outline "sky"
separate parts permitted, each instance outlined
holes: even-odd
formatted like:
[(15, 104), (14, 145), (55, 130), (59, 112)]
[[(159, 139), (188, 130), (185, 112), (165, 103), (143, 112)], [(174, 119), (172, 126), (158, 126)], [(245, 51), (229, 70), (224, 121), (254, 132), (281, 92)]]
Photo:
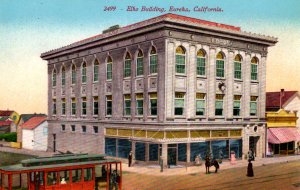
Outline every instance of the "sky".
[[(0, 0), (0, 109), (7, 109), (14, 110), (20, 113), (47, 113), (47, 63), (40, 58), (41, 53), (64, 46), (100, 33), (110, 26), (118, 24), (123, 26), (167, 13), (170, 6), (190, 8), (191, 12), (171, 12), (192, 17), (241, 27), (243, 31), (263, 34), (277, 37), (279, 41), (274, 47), (270, 47), (267, 62), (267, 91), (279, 91), (282, 87), (286, 90), (300, 90), (300, 64), (298, 57), (300, 53), (300, 0), (250, 0), (244, 1), (234, 0), (135, 0)], [(127, 6), (134, 6), (138, 8), (154, 6), (166, 8), (166, 12), (126, 12)], [(194, 6), (215, 8), (220, 7), (224, 12), (193, 12)], [(105, 7), (116, 6), (116, 11), (104, 11)]]

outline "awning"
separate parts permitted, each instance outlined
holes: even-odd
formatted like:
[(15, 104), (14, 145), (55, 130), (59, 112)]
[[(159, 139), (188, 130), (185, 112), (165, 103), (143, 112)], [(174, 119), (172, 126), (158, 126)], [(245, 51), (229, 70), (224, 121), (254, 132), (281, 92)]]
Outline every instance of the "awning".
[(300, 141), (300, 133), (298, 129), (296, 128), (269, 128), (268, 131), (268, 142), (272, 144), (278, 144), (290, 142), (295, 141)]

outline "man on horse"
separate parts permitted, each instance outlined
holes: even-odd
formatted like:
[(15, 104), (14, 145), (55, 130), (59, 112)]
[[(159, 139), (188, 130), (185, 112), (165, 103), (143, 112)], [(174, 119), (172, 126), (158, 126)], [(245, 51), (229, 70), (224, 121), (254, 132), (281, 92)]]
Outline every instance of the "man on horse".
[(215, 159), (213, 159), (212, 154), (211, 152), (207, 154), (205, 160), (206, 174), (209, 174), (210, 173), (209, 168), (209, 167), (214, 166), (215, 166), (215, 173), (217, 173), (218, 168), (219, 170), (219, 165), (217, 160)]

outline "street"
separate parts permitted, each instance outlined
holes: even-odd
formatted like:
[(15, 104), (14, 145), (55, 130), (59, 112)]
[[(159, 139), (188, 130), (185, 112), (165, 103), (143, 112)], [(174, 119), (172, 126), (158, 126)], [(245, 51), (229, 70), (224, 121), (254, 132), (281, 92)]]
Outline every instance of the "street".
[(300, 189), (300, 161), (292, 161), (294, 162), (270, 164), (265, 166), (254, 167), (254, 177), (246, 177), (247, 169), (246, 167), (221, 170), (217, 173), (206, 174), (202, 172), (198, 174), (175, 175), (171, 176), (161, 176), (145, 174), (141, 174), (126, 172), (123, 176), (123, 189), (128, 190), (153, 189), (157, 190), (164, 189), (180, 190), (207, 189), (221, 190), (228, 189), (263, 189), (267, 190), (269, 189), (273, 190), (277, 189), (279, 190)]

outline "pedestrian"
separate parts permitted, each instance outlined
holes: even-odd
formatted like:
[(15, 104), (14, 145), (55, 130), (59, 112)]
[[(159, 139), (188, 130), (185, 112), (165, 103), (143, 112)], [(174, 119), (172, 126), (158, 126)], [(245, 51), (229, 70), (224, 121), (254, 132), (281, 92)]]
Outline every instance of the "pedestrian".
[(231, 158), (230, 156), (231, 163), (232, 165), (236, 164), (236, 160), (235, 153), (234, 151), (231, 151)]
[(131, 167), (133, 158), (133, 153), (131, 150), (128, 156), (128, 167)]
[(159, 158), (160, 172), (163, 172), (163, 159), (161, 155)]
[(223, 153), (221, 149), (219, 152), (219, 161), (220, 165), (222, 162), (223, 156), (224, 158)]
[(251, 160), (247, 161), (250, 163), (248, 163), (247, 172), (247, 176), (249, 177), (253, 177), (254, 175), (253, 168), (253, 164), (252, 166)]

